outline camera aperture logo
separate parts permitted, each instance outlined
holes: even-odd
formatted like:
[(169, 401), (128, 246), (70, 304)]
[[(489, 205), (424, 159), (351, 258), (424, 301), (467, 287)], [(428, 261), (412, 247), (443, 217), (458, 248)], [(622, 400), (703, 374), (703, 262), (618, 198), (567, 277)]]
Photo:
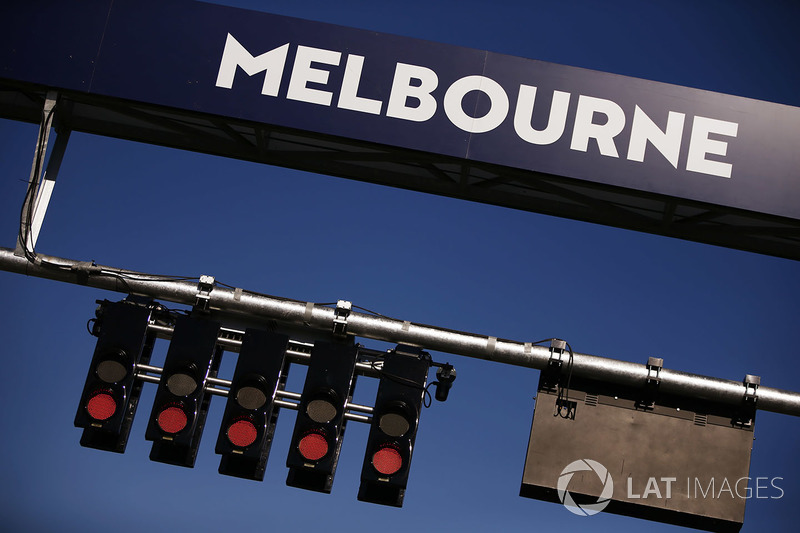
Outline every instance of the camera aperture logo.
[[(569, 464), (562, 470), (557, 483), (557, 491), (559, 499), (566, 509), (575, 514), (581, 516), (591, 516), (601, 512), (608, 505), (613, 493), (614, 486), (612, 478), (605, 467), (598, 462), (590, 459), (579, 459)], [(577, 504), (567, 488), (575, 473), (583, 471), (593, 471), (598, 477), (603, 486), (602, 490), (600, 495), (595, 503), (587, 503)]]

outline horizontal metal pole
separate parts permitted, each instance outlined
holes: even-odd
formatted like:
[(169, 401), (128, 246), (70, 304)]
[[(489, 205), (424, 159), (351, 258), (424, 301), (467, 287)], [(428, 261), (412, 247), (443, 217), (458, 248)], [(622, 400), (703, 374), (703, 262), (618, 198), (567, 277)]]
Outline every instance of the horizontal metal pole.
[[(366, 338), (413, 345), (432, 350), (541, 370), (547, 366), (551, 358), (551, 348), (477, 334), (457, 331), (364, 313), (348, 312), (344, 321), (347, 333)], [(199, 291), (197, 282), (179, 280), (38, 254), (39, 261), (35, 264), (5, 248), (0, 248), (0, 269), (13, 272), (124, 293), (131, 293), (191, 306), (197, 303)], [(331, 333), (335, 322), (341, 328), (343, 317), (335, 309), (306, 302), (264, 295), (243, 290), (216, 286), (205, 296), (210, 310), (257, 320), (271, 320)], [(666, 393), (737, 406), (743, 403), (747, 389), (743, 383), (665, 369), (659, 374), (660, 390)], [(572, 375), (629, 387), (641, 387), (648, 377), (647, 365), (579, 353), (572, 353)], [(757, 389), (757, 408), (778, 413), (800, 416), (800, 394), (793, 392), (761, 386)]]
[[(370, 423), (372, 419), (369, 416), (356, 414), (348, 411), (344, 415), (345, 419), (359, 422)], [(294, 410), (298, 410), (298, 405), (299, 404), (283, 400), (277, 399), (272, 403), (277, 406), (282, 408), (286, 408)]]
[[(288, 348), (285, 353), (289, 357), (292, 362), (298, 363), (307, 364), (311, 357), (310, 350), (313, 344), (298, 341), (290, 339)], [(219, 336), (217, 340), (217, 344), (230, 350), (237, 351), (240, 349), (244, 332), (228, 328), (222, 328), (226, 336)], [(166, 339), (171, 339), (173, 332), (173, 328), (169, 326), (160, 325), (159, 324), (148, 324), (148, 330), (155, 332), (158, 337)], [(373, 377), (379, 377), (380, 375), (377, 369), (371, 365), (366, 363), (359, 362), (355, 364), (358, 374)], [(307, 347), (310, 351), (308, 352), (298, 350), (303, 347)], [(365, 350), (365, 351), (374, 353), (374, 350)], [(210, 381), (215, 378), (209, 378)]]
[[(349, 420), (370, 423), (372, 418), (366, 415), (370, 415), (374, 412), (373, 407), (347, 402), (345, 405), (345, 412), (344, 417)], [(142, 381), (156, 384), (160, 383), (160, 377), (163, 372), (163, 368), (150, 365), (141, 364), (137, 364), (135, 377)], [(294, 400), (298, 402), (303, 398), (301, 394), (278, 389), (275, 394), (274, 404), (280, 407), (295, 410), (299, 409), (299, 404), (288, 400)], [(214, 395), (226, 397), (229, 395), (230, 389), (232, 382), (229, 380), (211, 377), (207, 377), (206, 381), (210, 386), (205, 386), (205, 392)], [(350, 411), (365, 413), (365, 415), (356, 414)], [(214, 385), (225, 387), (223, 390), (212, 385)]]

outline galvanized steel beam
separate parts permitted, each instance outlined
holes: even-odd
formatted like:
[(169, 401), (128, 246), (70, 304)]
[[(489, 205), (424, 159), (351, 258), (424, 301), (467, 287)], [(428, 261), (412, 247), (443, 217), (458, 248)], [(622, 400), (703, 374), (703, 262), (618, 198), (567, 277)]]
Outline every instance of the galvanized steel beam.
[[(420, 324), (350, 310), (345, 316), (337, 309), (312, 303), (271, 296), (216, 285), (209, 291), (196, 281), (181, 280), (38, 254), (35, 263), (14, 255), (14, 250), (0, 248), (0, 269), (25, 275), (50, 279), (124, 293), (131, 293), (191, 306), (196, 305), (200, 296), (210, 310), (254, 320), (274, 320), (285, 324), (310, 328), (330, 333), (344, 321), (347, 333), (360, 337), (419, 346), (426, 349), (541, 370), (547, 367), (554, 355), (550, 347)], [(800, 397), (799, 393), (666, 369), (659, 369), (659, 390), (666, 394), (689, 397), (736, 406), (755, 396), (757, 409), (800, 417)], [(641, 387), (652, 377), (647, 365), (574, 352), (570, 354), (560, 353), (561, 360), (570, 365), (574, 376), (630, 387)]]

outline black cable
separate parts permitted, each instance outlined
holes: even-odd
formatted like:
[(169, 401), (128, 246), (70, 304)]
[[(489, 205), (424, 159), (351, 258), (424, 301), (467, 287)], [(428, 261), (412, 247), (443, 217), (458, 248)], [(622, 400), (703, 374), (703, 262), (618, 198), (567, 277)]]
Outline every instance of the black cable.
[[(306, 304), (307, 302), (290, 298), (282, 297), (254, 291), (242, 289), (242, 292), (257, 296), (280, 300), (282, 301)], [(329, 306), (336, 305), (338, 302), (327, 302), (323, 303), (313, 303), (314, 306)], [(221, 282), (217, 279), (216, 284), (226, 287), (235, 290), (240, 287), (237, 287)], [(189, 279), (200, 279), (198, 278), (186, 278)]]
[[(382, 369), (375, 366), (377, 361), (370, 361), (370, 367), (378, 373), (381, 378), (385, 378), (391, 381), (423, 391), (423, 406), (428, 409), (432, 403), (432, 398), (428, 389), (431, 386), (439, 382), (434, 381), (424, 386), (420, 385), (413, 380), (386, 372)], [(426, 358), (430, 360), (429, 354)]]
[(565, 341), (565, 343), (570, 353), (569, 366), (567, 381), (566, 392), (566, 397), (568, 401), (568, 398), (570, 387), (572, 372), (574, 364), (574, 354), (572, 349), (569, 343)]
[(559, 340), (555, 338), (546, 338), (548, 339), (543, 339), (539, 341), (533, 342), (530, 344), (535, 345), (540, 345), (546, 343), (551, 343), (556, 340)]
[[(562, 387), (559, 380), (556, 402), (556, 412), (553, 414), (562, 418), (569, 419), (575, 417), (571, 406), (569, 402), (569, 394), (574, 358), (574, 354), (572, 349), (568, 342), (564, 341), (567, 347), (570, 355), (568, 365), (566, 388)], [(566, 407), (566, 414), (562, 414), (563, 407)]]
[(122, 282), (127, 290), (128, 294), (132, 294), (132, 289), (123, 276), (115, 273), (105, 272), (101, 272), (97, 273), (102, 276), (107, 276), (112, 277)]
[(353, 305), (352, 307), (373, 315), (379, 317), (384, 318), (388, 318), (386, 316), (371, 310), (365, 308), (360, 306)]
[[(569, 343), (565, 341), (564, 342), (568, 349), (570, 356), (568, 364), (567, 377), (567, 384), (565, 388), (560, 385), (560, 378), (557, 387), (558, 389), (556, 403), (556, 410), (553, 416), (560, 416), (563, 418), (571, 418), (573, 415), (571, 407), (569, 403), (569, 394), (574, 358), (574, 353)], [(554, 338), (550, 338), (530, 343), (533, 345), (538, 345), (546, 343), (550, 343), (559, 339)], [(567, 411), (566, 415), (562, 414), (562, 406), (566, 406)]]
[(437, 385), (438, 387), (439, 381), (433, 381), (426, 386), (424, 390), (423, 401), (423, 406), (426, 408), (430, 408), (432, 403), (432, 398), (429, 389), (432, 386)]
[[(56, 105), (47, 112), (42, 109), (42, 122), (38, 133), (34, 167), (31, 178), (28, 182), (25, 196), (20, 210), (20, 223), (18, 235), (25, 259), (32, 263), (37, 263), (46, 268), (70, 271), (74, 269), (72, 265), (61, 264), (39, 259), (34, 246), (28, 249), (28, 243), (33, 231), (32, 225), (36, 198), (36, 186), (40, 183), (42, 170), (44, 141), (49, 131)], [(86, 276), (97, 275), (113, 277), (121, 281), (125, 285), (127, 292), (132, 293), (131, 288), (127, 281), (138, 279), (134, 276), (130, 276), (123, 272), (96, 271), (98, 272), (88, 272)], [(195, 280), (200, 278), (194, 277), (164, 276), (160, 278), (150, 278), (145, 281), (161, 282)]]
[(132, 281), (159, 282), (191, 281), (199, 281), (200, 277), (182, 276), (174, 276), (142, 277), (126, 271), (104, 271), (102, 270), (95, 273), (99, 275), (106, 275), (114, 277), (123, 278)]
[(414, 380), (392, 374), (386, 372), (382, 369), (375, 366), (375, 362), (370, 362), (371, 366), (380, 376), (395, 382), (401, 384), (424, 391), (425, 387), (420, 385), (416, 382)]
[(18, 234), (25, 258), (30, 262), (35, 262), (37, 258), (34, 249), (28, 250), (27, 246), (29, 238), (32, 232), (33, 207), (35, 203), (35, 199), (36, 185), (39, 181), (41, 173), (42, 151), (44, 140), (48, 133), (52, 116), (55, 110), (55, 105), (46, 113), (42, 108), (42, 121), (37, 138), (37, 143), (34, 169), (26, 191), (20, 214), (20, 226)]

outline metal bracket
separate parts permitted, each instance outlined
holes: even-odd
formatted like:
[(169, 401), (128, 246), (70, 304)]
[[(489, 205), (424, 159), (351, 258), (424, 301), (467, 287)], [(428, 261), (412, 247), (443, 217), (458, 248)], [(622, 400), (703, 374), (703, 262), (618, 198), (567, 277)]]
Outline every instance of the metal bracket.
[(660, 383), (660, 372), (663, 367), (663, 358), (649, 357), (648, 362), (646, 366), (647, 370), (647, 374), (646, 383), (649, 385), (653, 385), (657, 387)]
[(47, 93), (43, 108), (42, 120), (39, 127), (39, 133), (29, 180), (29, 188), (26, 196), (21, 219), (21, 229), (14, 254), (20, 256), (27, 255), (34, 250), (51, 197), (70, 134), (70, 129), (63, 127), (56, 127), (56, 133), (55, 142), (45, 169), (45, 162), (50, 132), (55, 123), (55, 110), (58, 98), (58, 93), (52, 90)]
[(542, 371), (540, 380), (545, 387), (552, 388), (558, 385), (566, 351), (566, 341), (559, 339), (551, 339), (550, 344), (550, 355), (547, 366)]
[(745, 386), (745, 391), (744, 400), (745, 404), (750, 404), (755, 405), (757, 401), (757, 390), (760, 385), (760, 378), (761, 377), (747, 374), (743, 382)]
[(566, 341), (559, 339), (551, 339), (550, 352), (550, 365), (556, 365), (560, 367), (562, 363), (562, 356), (566, 349)]
[(214, 287), (215, 283), (215, 277), (207, 275), (201, 275), (198, 284), (198, 292), (196, 296), (196, 302), (194, 306), (195, 310), (203, 312), (209, 312), (210, 294)]
[(641, 409), (648, 410), (654, 409), (661, 379), (660, 374), (663, 367), (663, 358), (649, 357), (646, 365), (647, 375), (645, 379), (645, 384), (644, 389), (640, 398), (636, 403), (636, 407)]
[(734, 425), (741, 427), (751, 427), (754, 421), (758, 396), (758, 388), (760, 385), (760, 377), (747, 374), (743, 381), (745, 388), (742, 407), (739, 414), (733, 420)]
[(352, 309), (352, 303), (344, 300), (338, 300), (334, 313), (333, 326), (333, 335), (337, 337), (347, 337), (347, 321)]

